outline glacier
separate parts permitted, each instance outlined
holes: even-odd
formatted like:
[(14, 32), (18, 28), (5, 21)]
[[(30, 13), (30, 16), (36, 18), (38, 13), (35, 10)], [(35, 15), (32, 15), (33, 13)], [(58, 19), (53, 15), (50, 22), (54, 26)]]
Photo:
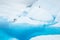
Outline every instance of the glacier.
[[(30, 40), (31, 39), (31, 40), (36, 40), (37, 39), (37, 40), (44, 40), (43, 38), (45, 38), (45, 40), (49, 39), (48, 40), (51, 40), (54, 39), (54, 40), (59, 40), (60, 39), (60, 36), (59, 35), (60, 35), (60, 6), (59, 6), (60, 1), (59, 0), (0, 0), (0, 40)], [(54, 35), (58, 35), (58, 36), (55, 37)], [(52, 35), (52, 39), (50, 39)], [(47, 36), (47, 38), (45, 38)], [(34, 39), (35, 37), (36, 39)], [(56, 37), (57, 39), (55, 39)], [(43, 38), (42, 37), (43, 36)], [(39, 39), (39, 38), (41, 38)], [(54, 37), (53, 36), (54, 36)], [(42, 38), (42, 39), (41, 39)]]

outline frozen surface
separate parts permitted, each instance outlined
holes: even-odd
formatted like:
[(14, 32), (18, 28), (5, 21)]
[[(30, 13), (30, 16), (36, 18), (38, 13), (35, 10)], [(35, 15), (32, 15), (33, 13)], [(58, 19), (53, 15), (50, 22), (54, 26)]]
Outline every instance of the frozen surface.
[(60, 40), (60, 35), (46, 35), (48, 36), (44, 35), (46, 36), (38, 36), (34, 38), (30, 39), (31, 40)]
[[(31, 40), (29, 39), (33, 40), (37, 40), (35, 39), (41, 40), (45, 40), (49, 39), (50, 40), (54, 39), (55, 40), (59, 40), (60, 38), (60, 7), (59, 3), (60, 5), (60, 0), (0, 0), (0, 40)], [(42, 39), (39, 39), (40, 38)]]

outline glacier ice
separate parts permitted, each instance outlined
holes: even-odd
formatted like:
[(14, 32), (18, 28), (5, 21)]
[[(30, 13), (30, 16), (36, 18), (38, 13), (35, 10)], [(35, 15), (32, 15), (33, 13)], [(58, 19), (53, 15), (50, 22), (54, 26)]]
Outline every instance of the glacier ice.
[(51, 36), (56, 35), (60, 35), (60, 20), (59, 22), (60, 18), (59, 20), (60, 16), (59, 14), (60, 14), (59, 10), (60, 12), (60, 6), (59, 5), (60, 1), (56, 0), (58, 1), (55, 0), (53, 3), (53, 0), (47, 0), (49, 1), (45, 0), (7, 0), (9, 1), (5, 0), (0, 0), (0, 34), (1, 32), (0, 37), (3, 37), (1, 38), (0, 39), (1, 40), (29, 40), (34, 37), (38, 36), (42, 37), (40, 36), (44, 35), (42, 36), (47, 35), (53, 35)]
[(31, 40), (60, 40), (60, 35), (46, 35), (48, 36), (44, 35), (45, 36), (41, 35), (43, 36), (37, 36), (30, 39)]

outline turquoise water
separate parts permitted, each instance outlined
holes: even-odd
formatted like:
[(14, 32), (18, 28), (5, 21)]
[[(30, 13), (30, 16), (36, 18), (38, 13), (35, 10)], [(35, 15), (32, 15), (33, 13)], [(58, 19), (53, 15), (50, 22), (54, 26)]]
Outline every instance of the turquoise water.
[(60, 27), (50, 27), (50, 25), (40, 25), (36, 26), (28, 24), (23, 23), (25, 24), (16, 24), (14, 25), (10, 23), (5, 21), (5, 22), (0, 23), (0, 40), (9, 40), (9, 38), (16, 38), (20, 40), (28, 40), (33, 37), (37, 36), (46, 35), (60, 35)]

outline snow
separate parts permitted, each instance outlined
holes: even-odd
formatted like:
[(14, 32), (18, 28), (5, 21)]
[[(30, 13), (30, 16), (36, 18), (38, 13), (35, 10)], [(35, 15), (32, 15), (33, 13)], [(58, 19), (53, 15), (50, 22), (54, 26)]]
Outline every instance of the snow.
[(47, 35), (43, 36), (37, 36), (30, 39), (31, 40), (60, 40), (60, 35)]

